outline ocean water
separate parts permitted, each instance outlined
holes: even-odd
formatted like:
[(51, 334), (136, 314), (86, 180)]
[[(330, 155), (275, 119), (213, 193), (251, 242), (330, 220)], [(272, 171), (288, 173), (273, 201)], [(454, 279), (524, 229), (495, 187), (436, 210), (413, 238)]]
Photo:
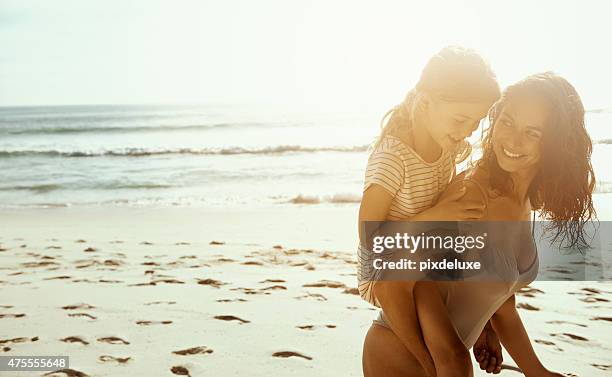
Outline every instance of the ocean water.
[[(368, 147), (379, 131), (381, 113), (294, 111), (241, 105), (199, 106), (81, 106), (0, 108), (0, 208), (91, 206), (190, 206), (257, 207), (305, 205), (345, 205), (359, 202)], [(600, 110), (587, 113), (587, 126), (594, 143), (593, 162), (598, 180), (597, 192), (612, 192), (612, 132), (610, 128), (612, 110)]]

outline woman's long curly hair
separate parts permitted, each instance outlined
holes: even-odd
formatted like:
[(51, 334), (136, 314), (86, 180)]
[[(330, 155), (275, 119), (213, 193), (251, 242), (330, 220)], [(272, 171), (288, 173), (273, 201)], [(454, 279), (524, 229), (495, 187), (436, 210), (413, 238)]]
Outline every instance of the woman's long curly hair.
[(497, 193), (504, 194), (512, 190), (513, 183), (509, 174), (500, 167), (493, 149), (493, 135), (497, 120), (505, 105), (518, 96), (525, 95), (541, 99), (552, 108), (540, 142), (540, 159), (537, 172), (527, 192), (533, 209), (540, 211), (540, 218), (550, 221), (546, 229), (553, 242), (559, 241), (567, 247), (577, 247), (581, 249), (588, 246), (584, 227), (588, 222), (596, 217), (592, 196), (595, 184), (595, 175), (591, 164), (592, 142), (585, 128), (584, 116), (585, 112), (580, 98), (574, 87), (565, 79), (551, 72), (546, 72), (532, 75), (505, 89), (501, 97), (489, 111), (489, 127), (483, 136), (483, 156), (479, 163), (489, 172), (490, 185)]

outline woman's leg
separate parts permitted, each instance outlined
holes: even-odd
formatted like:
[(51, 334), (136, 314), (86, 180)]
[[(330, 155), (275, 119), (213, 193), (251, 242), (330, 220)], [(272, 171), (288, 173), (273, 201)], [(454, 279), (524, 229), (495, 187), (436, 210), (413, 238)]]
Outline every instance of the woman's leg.
[(390, 329), (378, 324), (372, 324), (367, 334), (364, 342), (362, 362), (363, 367), (364, 377), (428, 377), (416, 359), (408, 350), (397, 336)]

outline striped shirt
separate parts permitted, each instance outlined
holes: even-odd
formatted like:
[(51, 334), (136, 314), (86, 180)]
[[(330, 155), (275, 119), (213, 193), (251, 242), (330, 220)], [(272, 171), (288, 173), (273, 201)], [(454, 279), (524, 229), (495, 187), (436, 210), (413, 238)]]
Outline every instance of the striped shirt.
[[(364, 192), (373, 184), (379, 185), (389, 192), (393, 197), (386, 220), (405, 220), (431, 207), (436, 201), (440, 193), (444, 191), (455, 173), (455, 154), (444, 150), (438, 160), (430, 163), (425, 161), (410, 147), (394, 136), (386, 135), (369, 157), (365, 175)], [(380, 307), (379, 303), (373, 296), (372, 291), (373, 283), (376, 279), (374, 274), (372, 253), (364, 249), (360, 245), (358, 251), (359, 262), (358, 279), (358, 285), (361, 297), (376, 306)]]

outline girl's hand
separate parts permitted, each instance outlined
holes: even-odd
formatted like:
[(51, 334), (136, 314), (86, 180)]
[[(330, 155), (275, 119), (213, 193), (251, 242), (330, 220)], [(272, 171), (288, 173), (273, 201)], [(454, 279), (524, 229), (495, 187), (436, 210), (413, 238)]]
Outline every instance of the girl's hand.
[(468, 193), (465, 187), (457, 189), (445, 196), (434, 206), (413, 217), (414, 220), (427, 221), (463, 221), (478, 220), (484, 215), (485, 205), (484, 200), (482, 200), (479, 193), (475, 195)]

